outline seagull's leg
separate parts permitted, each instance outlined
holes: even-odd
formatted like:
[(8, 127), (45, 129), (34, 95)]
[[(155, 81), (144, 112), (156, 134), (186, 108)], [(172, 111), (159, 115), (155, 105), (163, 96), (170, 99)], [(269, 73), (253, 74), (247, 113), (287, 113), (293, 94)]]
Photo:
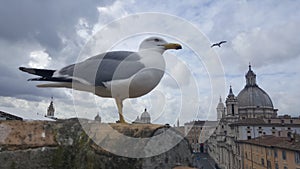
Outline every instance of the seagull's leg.
[(123, 105), (122, 101), (124, 101), (118, 98), (115, 98), (116, 103), (118, 108), (119, 118), (119, 122), (122, 123), (126, 123), (125, 119), (124, 121), (123, 113), (122, 108), (123, 110)]

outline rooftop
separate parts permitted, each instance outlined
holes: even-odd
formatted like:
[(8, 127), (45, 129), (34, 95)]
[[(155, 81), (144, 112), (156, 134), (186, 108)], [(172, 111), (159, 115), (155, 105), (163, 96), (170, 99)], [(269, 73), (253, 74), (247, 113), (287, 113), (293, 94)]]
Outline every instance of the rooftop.
[(43, 114), (39, 114), (31, 112), (17, 111), (13, 110), (12, 108), (8, 108), (0, 107), (0, 112), (3, 114), (9, 114), (9, 115), (21, 118), (26, 121), (38, 120), (45, 121), (56, 121), (50, 118), (45, 117)]
[(192, 125), (207, 126), (216, 126), (218, 123), (218, 121), (213, 121), (199, 120), (195, 120), (197, 121), (193, 121), (184, 123), (184, 125)]
[[(280, 121), (275, 121), (273, 120), (280, 119), (282, 118), (272, 118), (268, 119), (256, 118), (247, 118), (245, 119), (240, 119), (237, 121), (230, 124), (230, 126), (250, 126), (248, 125), (255, 126), (275, 126), (273, 127), (280, 126), (292, 126), (290, 127), (300, 126), (299, 122), (296, 121), (295, 123), (283, 123)], [(271, 123), (270, 123), (266, 120), (271, 120)]]
[(259, 125), (263, 124), (266, 124), (264, 120), (261, 118), (248, 118), (244, 119), (240, 119), (237, 121), (231, 124), (232, 125), (254, 125), (261, 124)]
[(248, 140), (245, 140), (237, 141), (241, 143), (251, 144), (255, 145), (268, 147), (273, 148), (279, 148), (291, 150), (295, 151), (300, 151), (300, 145), (299, 138), (300, 140), (300, 135), (296, 135), (295, 137), (297, 138), (293, 139), (285, 137), (278, 137), (270, 135), (266, 135), (264, 136), (263, 136)]

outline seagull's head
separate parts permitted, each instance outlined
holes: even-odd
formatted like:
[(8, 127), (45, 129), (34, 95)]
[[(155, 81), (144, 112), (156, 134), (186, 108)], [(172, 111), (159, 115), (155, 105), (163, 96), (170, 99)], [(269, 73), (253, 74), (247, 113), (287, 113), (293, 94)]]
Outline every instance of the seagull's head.
[(179, 50), (177, 49), (182, 49), (182, 46), (180, 44), (174, 43), (169, 43), (162, 38), (158, 37), (150, 37), (146, 39), (140, 44), (139, 50), (152, 49), (156, 49), (162, 52), (162, 53), (166, 50), (170, 49), (174, 49)]

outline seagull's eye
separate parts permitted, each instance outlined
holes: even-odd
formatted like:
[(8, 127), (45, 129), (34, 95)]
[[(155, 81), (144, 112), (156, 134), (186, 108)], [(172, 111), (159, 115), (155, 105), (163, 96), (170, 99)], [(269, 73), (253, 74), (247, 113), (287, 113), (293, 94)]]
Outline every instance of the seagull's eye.
[(160, 40), (156, 38), (156, 39), (153, 40), (156, 42), (158, 42)]

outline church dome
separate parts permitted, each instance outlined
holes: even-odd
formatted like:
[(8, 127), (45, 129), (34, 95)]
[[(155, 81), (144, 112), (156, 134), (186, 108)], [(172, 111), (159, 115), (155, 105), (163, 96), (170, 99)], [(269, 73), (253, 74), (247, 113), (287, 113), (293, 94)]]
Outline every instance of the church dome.
[(148, 113), (146, 109), (145, 110), (141, 115), (141, 119), (145, 119), (150, 118), (150, 114)]
[(241, 108), (251, 107), (252, 108), (273, 108), (273, 105), (271, 100), (267, 93), (262, 89), (257, 86), (246, 86), (238, 95), (237, 97), (238, 101), (238, 106)]
[(241, 90), (237, 97), (238, 101), (238, 107), (241, 108), (269, 108), (273, 109), (273, 104), (268, 94), (256, 84), (256, 77), (255, 73), (251, 70), (251, 66), (249, 64), (249, 70), (246, 75), (246, 85), (242, 91)]
[(142, 114), (140, 118), (140, 121), (143, 123), (150, 123), (151, 119), (150, 115), (147, 111), (147, 109), (145, 109), (145, 110)]

